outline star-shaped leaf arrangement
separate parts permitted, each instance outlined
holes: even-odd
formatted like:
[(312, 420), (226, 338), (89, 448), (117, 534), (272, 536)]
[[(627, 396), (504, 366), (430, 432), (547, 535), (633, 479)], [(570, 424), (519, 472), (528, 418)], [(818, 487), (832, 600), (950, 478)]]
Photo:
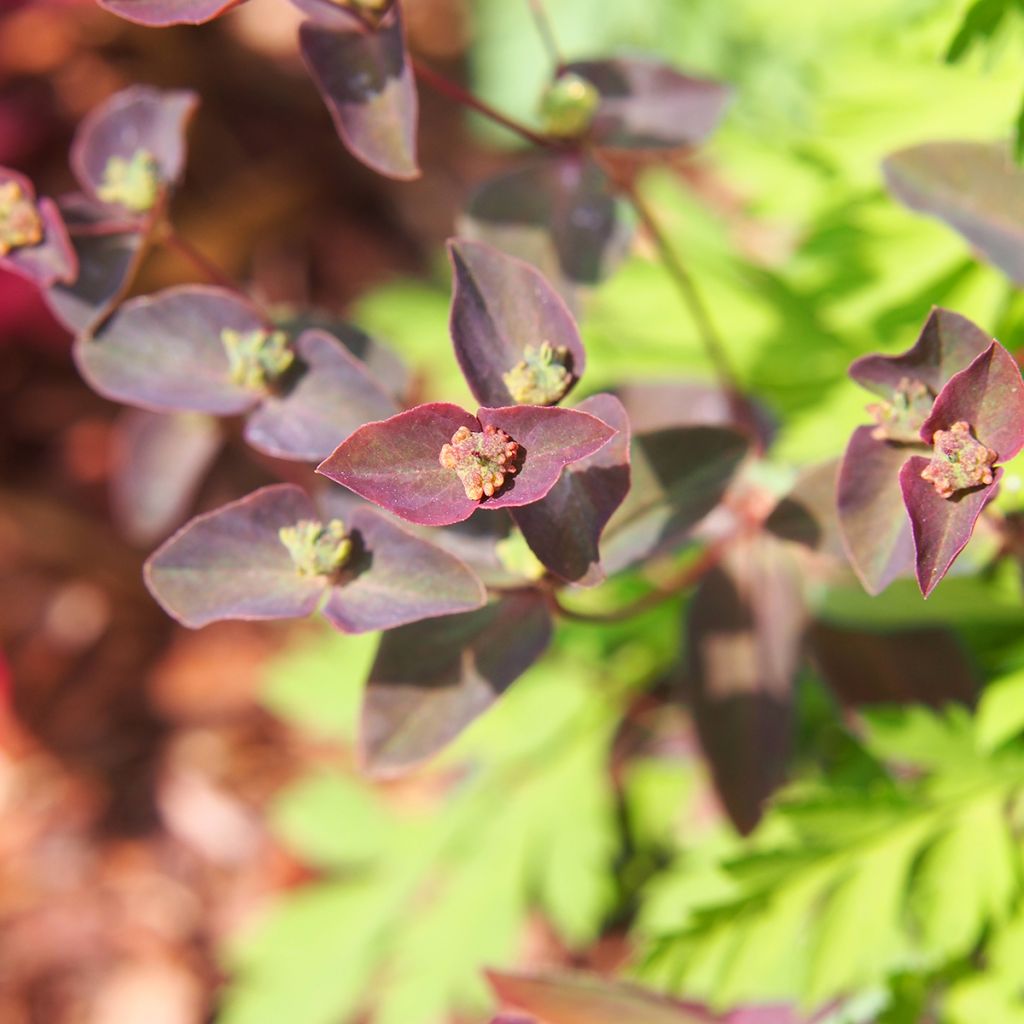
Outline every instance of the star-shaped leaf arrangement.
[(554, 486), (565, 467), (600, 450), (616, 431), (590, 413), (557, 407), (518, 406), (478, 409), (476, 416), (450, 403), (427, 403), (378, 422), (365, 424), (348, 437), (318, 468), (318, 472), (410, 522), (434, 526), (454, 524), (469, 518), (479, 508), (496, 509), (524, 506), (543, 498)]
[(212, 512), (196, 517), (167, 541), (145, 563), (145, 581), (152, 595), (173, 618), (194, 629), (225, 618), (254, 620), (303, 617), (318, 609), (338, 629), (351, 633), (390, 629), (423, 619), (470, 611), (483, 605), (487, 597), (481, 582), (462, 562), (421, 538), (414, 537), (370, 508), (356, 508), (344, 519), (324, 519), (304, 490), (288, 483), (268, 486)]
[(0, 167), (0, 267), (10, 270), (44, 288), (58, 283), (74, 281), (78, 273), (78, 261), (61, 214), (55, 202), (47, 197), (37, 199), (32, 182), (15, 171)]
[(78, 337), (73, 352), (83, 376), (99, 393), (115, 400), (157, 411), (195, 411), (227, 415), (249, 413), (245, 430), (246, 440), (261, 451), (279, 457), (317, 462), (362, 423), (394, 412), (396, 402), (339, 340), (319, 329), (306, 330), (295, 339), (265, 322), (257, 311), (234, 293), (216, 287), (192, 285), (175, 287), (125, 303), (94, 337)]

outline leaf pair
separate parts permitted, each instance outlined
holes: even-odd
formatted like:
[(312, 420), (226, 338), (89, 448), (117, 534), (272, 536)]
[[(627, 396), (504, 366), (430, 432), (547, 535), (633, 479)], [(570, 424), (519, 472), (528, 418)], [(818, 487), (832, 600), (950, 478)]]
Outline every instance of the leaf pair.
[(1019, 367), (1005, 349), (960, 315), (936, 308), (929, 317), (914, 347), (897, 357), (870, 355), (854, 362), (849, 373), (883, 400), (871, 407), (878, 425), (856, 429), (848, 445), (839, 479), (838, 507), (841, 532), (853, 567), (867, 590), (875, 594), (913, 566), (923, 595), (928, 596), (964, 548), (985, 505), (995, 495), (1001, 471), (995, 463), (1010, 460), (1024, 445), (1024, 394)]

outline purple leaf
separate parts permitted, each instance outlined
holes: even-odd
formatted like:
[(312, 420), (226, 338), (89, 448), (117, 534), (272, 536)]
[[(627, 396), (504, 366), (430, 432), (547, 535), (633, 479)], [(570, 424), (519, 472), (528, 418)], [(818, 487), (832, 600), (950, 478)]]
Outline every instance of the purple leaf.
[(368, 683), (363, 712), (363, 744), (365, 760), (371, 769), (384, 773), (403, 770), (435, 754), (492, 704), (505, 689), (540, 657), (550, 640), (552, 627), (544, 597), (536, 591), (527, 590), (507, 593), (490, 605), (476, 611), (399, 628), (384, 634)]
[(1018, 284), (1024, 283), (1024, 205), (1021, 200), (1024, 190), (1024, 171), (1015, 161), (1008, 147), (974, 142), (936, 142), (911, 147), (893, 154), (884, 161), (883, 168), (888, 186), (893, 195), (910, 208), (939, 218), (979, 249), (981, 253)]
[(849, 368), (849, 376), (863, 387), (886, 398), (890, 397), (905, 379), (923, 382), (935, 396), (953, 375), (966, 367), (992, 344), (992, 339), (965, 316), (936, 306), (930, 313), (914, 345), (904, 353), (894, 356), (872, 354), (856, 359)]
[[(91, 331), (105, 318), (129, 289), (144, 255), (144, 235), (139, 231), (128, 231), (115, 234), (89, 235), (73, 235), (71, 239), (80, 273), (71, 285), (57, 284), (45, 291), (44, 297), (52, 312), (72, 333), (79, 335)], [(80, 195), (62, 198), (61, 209), (69, 225), (89, 226), (108, 220), (108, 212)]]
[[(479, 410), (479, 419), (449, 403), (430, 403), (358, 429), (319, 467), (317, 471), (406, 520), (424, 525), (447, 525), (467, 519), (481, 504), (488, 509), (519, 506), (540, 499), (553, 487), (564, 465), (594, 453), (610, 439), (614, 431), (593, 416), (573, 410), (522, 406)], [(519, 454), (511, 460), (517, 472), (508, 474), (496, 494), (482, 501), (470, 497), (456, 470), (440, 465), (441, 451), (461, 428), (476, 435), (490, 427), (503, 431), (519, 446)]]
[(595, 284), (610, 274), (626, 253), (633, 230), (623, 218), (607, 176), (593, 162), (574, 155), (547, 159), (485, 182), (470, 199), (466, 211), (472, 236), (535, 262), (540, 247), (554, 252), (564, 277), (577, 284)]
[(319, 462), (330, 454), (338, 444), (364, 423), (388, 417), (397, 411), (397, 405), (363, 364), (356, 359), (341, 342), (324, 331), (310, 330), (300, 335), (295, 343), (297, 366), (282, 383), (278, 392), (268, 394), (248, 418), (244, 437), (254, 448), (276, 457)]
[(212, 20), (245, 0), (97, 0), (99, 6), (127, 20), (150, 27), (163, 27), (182, 24), (195, 25)]
[(676, 148), (701, 143), (715, 129), (731, 96), (731, 90), (720, 82), (688, 76), (663, 63), (645, 59), (611, 59), (573, 62), (561, 69), (561, 74), (575, 74), (589, 81), (600, 92), (600, 101), (591, 125), (591, 136), (598, 145), (613, 148), (646, 149)]
[(910, 522), (905, 509), (899, 482), (900, 469), (911, 453), (922, 449), (874, 439), (872, 427), (862, 426), (855, 430), (847, 446), (839, 476), (837, 503), (841, 536), (852, 566), (865, 589), (872, 594), (878, 594), (896, 578), (910, 572), (914, 564), (914, 545)]
[(566, 580), (584, 586), (592, 586), (601, 582), (605, 575), (600, 563), (598, 542), (605, 525), (628, 493), (630, 485), (630, 443), (629, 420), (621, 403), (611, 395), (597, 395), (583, 401), (577, 408), (594, 415), (619, 433), (595, 454), (567, 466), (553, 489), (538, 502), (513, 510), (512, 515), (533, 552), (547, 568)]
[(977, 676), (956, 634), (945, 628), (926, 627), (904, 628), (878, 633), (827, 623), (817, 623), (811, 628), (810, 635), (815, 664), (820, 674), (845, 705), (859, 706), (882, 703), (922, 703), (938, 707), (950, 701), (972, 704), (978, 690)]
[(732, 545), (722, 562), (701, 580), (689, 607), (686, 626), (688, 675), (697, 730), (719, 794), (730, 818), (741, 833), (748, 834), (760, 820), (764, 804), (784, 779), (792, 740), (794, 679), (798, 668), (806, 616), (799, 576), (789, 553), (764, 534)]
[(939, 495), (932, 483), (922, 478), (921, 474), (929, 465), (929, 460), (922, 456), (911, 456), (901, 468), (899, 478), (904, 503), (911, 522), (916, 556), (916, 576), (922, 593), (926, 598), (942, 578), (971, 537), (975, 524), (985, 505), (995, 496), (1002, 469), (995, 469), (992, 484), (961, 491), (948, 498)]
[(681, 544), (700, 520), (718, 504), (749, 450), (750, 438), (736, 431), (717, 427), (694, 426), (664, 429), (633, 436), (631, 446), (631, 488), (626, 498), (607, 525), (601, 547), (603, 567), (611, 574), (654, 554), (664, 552)]
[(479, 580), (461, 561), (432, 544), (411, 535), (371, 509), (364, 508), (352, 512), (345, 521), (355, 541), (356, 551), (351, 568), (346, 566), (342, 579), (331, 590), (323, 610), (325, 617), (339, 629), (351, 633), (390, 629), (420, 620), (470, 611), (486, 604), (486, 592)]
[(165, 535), (181, 521), (193, 500), (203, 477), (221, 448), (222, 436), (215, 420), (205, 415), (192, 413), (164, 415), (136, 409), (124, 410), (117, 422), (117, 448), (119, 458), (111, 479), (111, 500), (113, 513), (120, 528), (133, 543), (148, 544)]
[(764, 524), (766, 530), (780, 539), (796, 543), (840, 561), (845, 561), (845, 552), (842, 544), (836, 504), (840, 460), (835, 459), (806, 468), (790, 490), (778, 503)]
[(58, 206), (49, 198), (37, 199), (31, 180), (11, 170), (0, 166), (0, 265), (26, 278), (44, 289), (58, 282), (73, 282), (78, 273), (78, 261)]
[[(474, 396), (484, 405), (554, 404), (562, 399), (581, 377), (585, 364), (585, 354), (576, 323), (561, 297), (534, 267), (482, 243), (454, 239), (449, 242), (449, 252), (455, 273), (450, 326), (457, 359)], [(548, 370), (534, 366), (532, 376), (517, 378), (514, 372), (518, 365), (527, 371), (529, 362), (535, 362), (544, 343), (554, 351), (554, 366)], [(514, 396), (510, 390), (510, 382), (517, 392)]]
[[(132, 204), (108, 194), (114, 169), (134, 167), (139, 179), (129, 179), (128, 194), (138, 194), (141, 180), (142, 193), (147, 193), (146, 182), (154, 186), (158, 192), (177, 184), (184, 171), (186, 156), (185, 132), (199, 102), (197, 94), (186, 90), (166, 91), (147, 86), (132, 86), (115, 94), (90, 113), (79, 126), (71, 151), (72, 168), (86, 193), (96, 201), (123, 208), (134, 214), (144, 214), (156, 202)], [(135, 164), (141, 153), (147, 160), (145, 168)]]
[(992, 343), (964, 369), (952, 376), (941, 390), (927, 419), (921, 429), (921, 439), (930, 444), (936, 431), (950, 429), (955, 422), (968, 422), (976, 439), (996, 452), (1000, 461), (1007, 462), (1024, 447), (1024, 385), (1019, 367), (1011, 355), (997, 341)]
[(404, 180), (416, 178), (420, 173), (416, 157), (416, 137), (418, 106), (416, 87), (407, 56), (399, 7), (395, 6), (382, 16), (376, 27), (345, 21), (306, 21), (300, 28), (300, 45), (303, 58), (327, 105), (338, 133), (351, 153), (368, 166), (382, 174)]
[(171, 616), (188, 627), (197, 628), (221, 619), (270, 619), (307, 616), (316, 608), (328, 584), (323, 577), (300, 575), (278, 531), (317, 516), (313, 504), (300, 488), (289, 484), (267, 486), (246, 497), (192, 520), (161, 546), (145, 563), (145, 581), (152, 595)]
[(88, 384), (105, 397), (157, 411), (199, 411), (227, 415), (241, 412), (255, 405), (263, 392), (232, 380), (228, 356), (221, 332), (227, 330), (244, 334), (262, 329), (262, 320), (255, 310), (231, 292), (210, 286), (191, 285), (175, 287), (125, 303), (95, 337), (78, 337), (73, 355)]

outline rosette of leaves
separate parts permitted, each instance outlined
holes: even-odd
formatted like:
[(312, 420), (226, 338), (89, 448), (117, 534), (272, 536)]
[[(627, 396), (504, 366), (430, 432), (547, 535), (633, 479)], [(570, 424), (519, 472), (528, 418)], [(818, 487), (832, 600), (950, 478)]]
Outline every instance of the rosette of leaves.
[(0, 167), (0, 267), (10, 270), (45, 288), (57, 283), (73, 281), (78, 273), (78, 262), (57, 203), (46, 197), (37, 199), (33, 185), (28, 179), (9, 169)]
[(1024, 389), (1019, 368), (1007, 351), (965, 318), (938, 308), (929, 317), (916, 344), (901, 356), (866, 355), (851, 366), (850, 376), (879, 396), (880, 401), (869, 406), (876, 425), (857, 428), (849, 441), (838, 480), (838, 509), (841, 532), (852, 565), (868, 592), (878, 593), (898, 576), (914, 568), (923, 595), (929, 595), (967, 543), (982, 509), (995, 495), (1001, 471), (998, 464), (1011, 459), (1024, 444)]
[(349, 633), (389, 629), (423, 619), (456, 614), (481, 607), (487, 598), (481, 582), (462, 562), (423, 539), (413, 536), (370, 508), (353, 509), (345, 520), (324, 518), (302, 488), (287, 483), (265, 487), (241, 499), (193, 519), (167, 541), (145, 563), (145, 581), (152, 595), (171, 616), (193, 629), (221, 619), (274, 619), (304, 617), (319, 609), (332, 626)]
[(311, 461), (322, 459), (344, 438), (364, 422), (394, 413), (397, 404), (366, 367), (338, 339), (320, 329), (303, 330), (295, 339), (265, 321), (258, 311), (237, 294), (212, 286), (178, 286), (125, 303), (94, 336), (79, 336), (74, 345), (74, 357), (85, 379), (102, 395), (135, 406), (161, 412), (193, 411), (227, 415), (247, 414), (244, 437), (256, 449), (281, 458)]

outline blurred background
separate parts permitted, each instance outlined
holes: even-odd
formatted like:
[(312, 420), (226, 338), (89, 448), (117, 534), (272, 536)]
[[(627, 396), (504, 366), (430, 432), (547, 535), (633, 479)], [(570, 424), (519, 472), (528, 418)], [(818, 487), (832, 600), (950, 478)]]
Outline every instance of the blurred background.
[[(162, 614), (141, 585), (142, 559), (189, 512), (213, 507), (274, 479), (309, 480), (307, 469), (271, 462), (198, 419), (154, 449), (140, 441), (155, 424), (92, 395), (71, 366), (68, 339), (27, 283), (0, 271), (0, 1022), (4, 1024), (343, 1024), (437, 1024), (488, 1019), (484, 966), (575, 965), (615, 971), (686, 904), (696, 868), (737, 844), (712, 794), (674, 678), (680, 642), (680, 601), (616, 627), (561, 626), (552, 652), (438, 761), (399, 782), (370, 783), (353, 767), (358, 698), (376, 639), (341, 637), (318, 625), (221, 624), (188, 633)], [(967, 5), (946, 0), (864, 0), (853, 6), (798, 0), (547, 0), (567, 57), (647, 51), (737, 88), (724, 128), (701, 154), (651, 175), (644, 186), (705, 292), (743, 378), (782, 420), (775, 467), (781, 476), (840, 453), (864, 403), (844, 371), (858, 353), (909, 347), (932, 303), (959, 309), (1011, 346), (1021, 343), (1020, 299), (999, 274), (975, 262), (954, 234), (899, 207), (883, 193), (878, 161), (892, 149), (935, 138), (1010, 137), (1024, 88), (1019, 22), (954, 66), (941, 59)], [(283, 0), (253, 0), (203, 28), (139, 29), (81, 0), (0, 4), (0, 164), (28, 173), (46, 195), (72, 188), (66, 153), (76, 121), (113, 91), (135, 82), (196, 89), (202, 100), (174, 218), (182, 235), (271, 303), (311, 303), (346, 316), (402, 354), (421, 397), (469, 401), (447, 342), (448, 283), (442, 246), (472, 185), (516, 160), (515, 141), (421, 89), (421, 181), (401, 185), (376, 176), (347, 156), (295, 51), (299, 13)], [(411, 49), (501, 108), (530, 122), (549, 67), (525, 6), (513, 0), (405, 0)], [(701, 349), (651, 245), (641, 236), (627, 264), (581, 306), (592, 392), (628, 377), (707, 376)], [(1021, 604), (1015, 575), (951, 579), (927, 606), (900, 583), (875, 603), (849, 587), (819, 594), (822, 614), (843, 624), (956, 622), (975, 663), (987, 669), (1017, 656)], [(848, 754), (841, 710), (809, 669), (799, 686), (800, 740), (794, 774), (814, 775)], [(157, 253), (144, 265), (139, 292), (195, 278), (173, 254)], [(169, 477), (183, 461), (196, 467), (197, 486), (184, 497)], [(639, 585), (629, 577), (613, 584), (615, 600)], [(1010, 471), (1008, 501), (1021, 487)]]

